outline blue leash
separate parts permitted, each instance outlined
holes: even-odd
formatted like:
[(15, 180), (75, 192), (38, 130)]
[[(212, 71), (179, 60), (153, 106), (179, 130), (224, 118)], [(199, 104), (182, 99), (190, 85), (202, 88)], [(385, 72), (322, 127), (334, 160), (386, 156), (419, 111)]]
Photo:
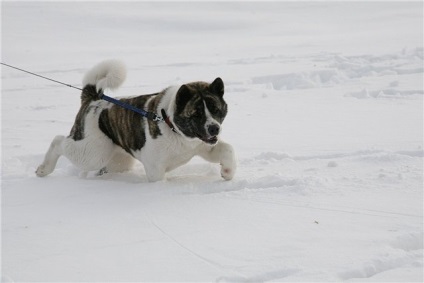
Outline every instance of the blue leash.
[(152, 112), (149, 112), (142, 109), (137, 108), (132, 105), (128, 104), (114, 98), (107, 96), (102, 93), (101, 92), (100, 97), (100, 98), (104, 100), (119, 106), (126, 109), (137, 113), (150, 120), (157, 122), (163, 122), (165, 119)]

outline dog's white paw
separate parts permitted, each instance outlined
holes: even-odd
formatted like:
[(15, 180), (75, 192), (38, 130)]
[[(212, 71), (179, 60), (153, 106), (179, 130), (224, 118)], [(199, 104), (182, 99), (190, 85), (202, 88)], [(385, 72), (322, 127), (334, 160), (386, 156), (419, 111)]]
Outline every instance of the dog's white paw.
[(220, 155), (221, 173), (222, 178), (226, 180), (232, 180), (236, 172), (237, 167), (237, 163), (236, 158), (233, 147), (229, 144), (222, 142), (221, 142), (219, 150)]
[(42, 164), (37, 168), (36, 172), (35, 172), (38, 177), (44, 177), (50, 174), (51, 172), (52, 174), (53, 169), (47, 167), (46, 165)]
[(235, 168), (231, 168), (222, 166), (221, 170), (221, 174), (222, 178), (228, 181), (229, 180), (233, 179), (233, 178), (235, 174), (235, 170), (236, 172)]

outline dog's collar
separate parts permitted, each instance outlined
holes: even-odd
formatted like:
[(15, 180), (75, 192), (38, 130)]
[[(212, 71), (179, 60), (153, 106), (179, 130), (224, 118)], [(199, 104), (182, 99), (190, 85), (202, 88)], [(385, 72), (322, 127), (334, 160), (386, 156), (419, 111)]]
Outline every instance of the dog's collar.
[(165, 122), (170, 128), (173, 132), (177, 133), (177, 132), (174, 126), (170, 120), (169, 115), (168, 117), (164, 109), (161, 109), (161, 111), (162, 117)]

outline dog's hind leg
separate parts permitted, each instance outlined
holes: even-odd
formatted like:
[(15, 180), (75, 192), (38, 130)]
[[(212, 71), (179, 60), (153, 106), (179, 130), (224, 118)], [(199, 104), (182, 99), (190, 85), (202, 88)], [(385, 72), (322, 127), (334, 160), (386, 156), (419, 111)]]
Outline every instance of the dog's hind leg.
[(107, 165), (98, 172), (98, 175), (102, 175), (106, 173), (120, 173), (128, 171), (132, 169), (136, 160), (129, 154), (123, 150), (119, 148), (116, 148), (114, 154), (112, 158)]
[(57, 135), (53, 140), (45, 156), (43, 163), (38, 167), (36, 171), (36, 175), (39, 177), (43, 177), (48, 175), (48, 174), (52, 173), (56, 166), (57, 162), (59, 158), (63, 153), (62, 148), (62, 143), (65, 138), (64, 136)]

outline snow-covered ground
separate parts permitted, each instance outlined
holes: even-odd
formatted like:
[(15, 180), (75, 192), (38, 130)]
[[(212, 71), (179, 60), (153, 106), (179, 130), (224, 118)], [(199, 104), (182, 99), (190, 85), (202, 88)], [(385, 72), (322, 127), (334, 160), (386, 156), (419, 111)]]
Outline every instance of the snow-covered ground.
[(237, 151), (239, 166), (234, 181), (221, 181), (218, 166), (196, 159), (169, 174), (165, 182), (147, 183), (141, 163), (129, 173), (85, 177), (65, 159), (60, 159), (56, 172), (45, 178), (36, 178), (34, 172), (54, 136), (69, 133), (80, 104), (78, 91), (2, 66), (1, 116), (2, 120), (2, 281), (203, 281), (233, 282), (298, 281), (423, 281), (423, 6), (421, 2), (216, 2), (212, 3), (68, 2), (2, 2), (2, 61), (79, 87), (85, 71), (101, 60), (115, 58), (125, 61), (129, 69), (128, 81), (112, 96), (127, 96), (155, 92), (169, 85), (199, 80), (211, 81), (218, 76), (224, 79), (229, 110), (222, 135)]

